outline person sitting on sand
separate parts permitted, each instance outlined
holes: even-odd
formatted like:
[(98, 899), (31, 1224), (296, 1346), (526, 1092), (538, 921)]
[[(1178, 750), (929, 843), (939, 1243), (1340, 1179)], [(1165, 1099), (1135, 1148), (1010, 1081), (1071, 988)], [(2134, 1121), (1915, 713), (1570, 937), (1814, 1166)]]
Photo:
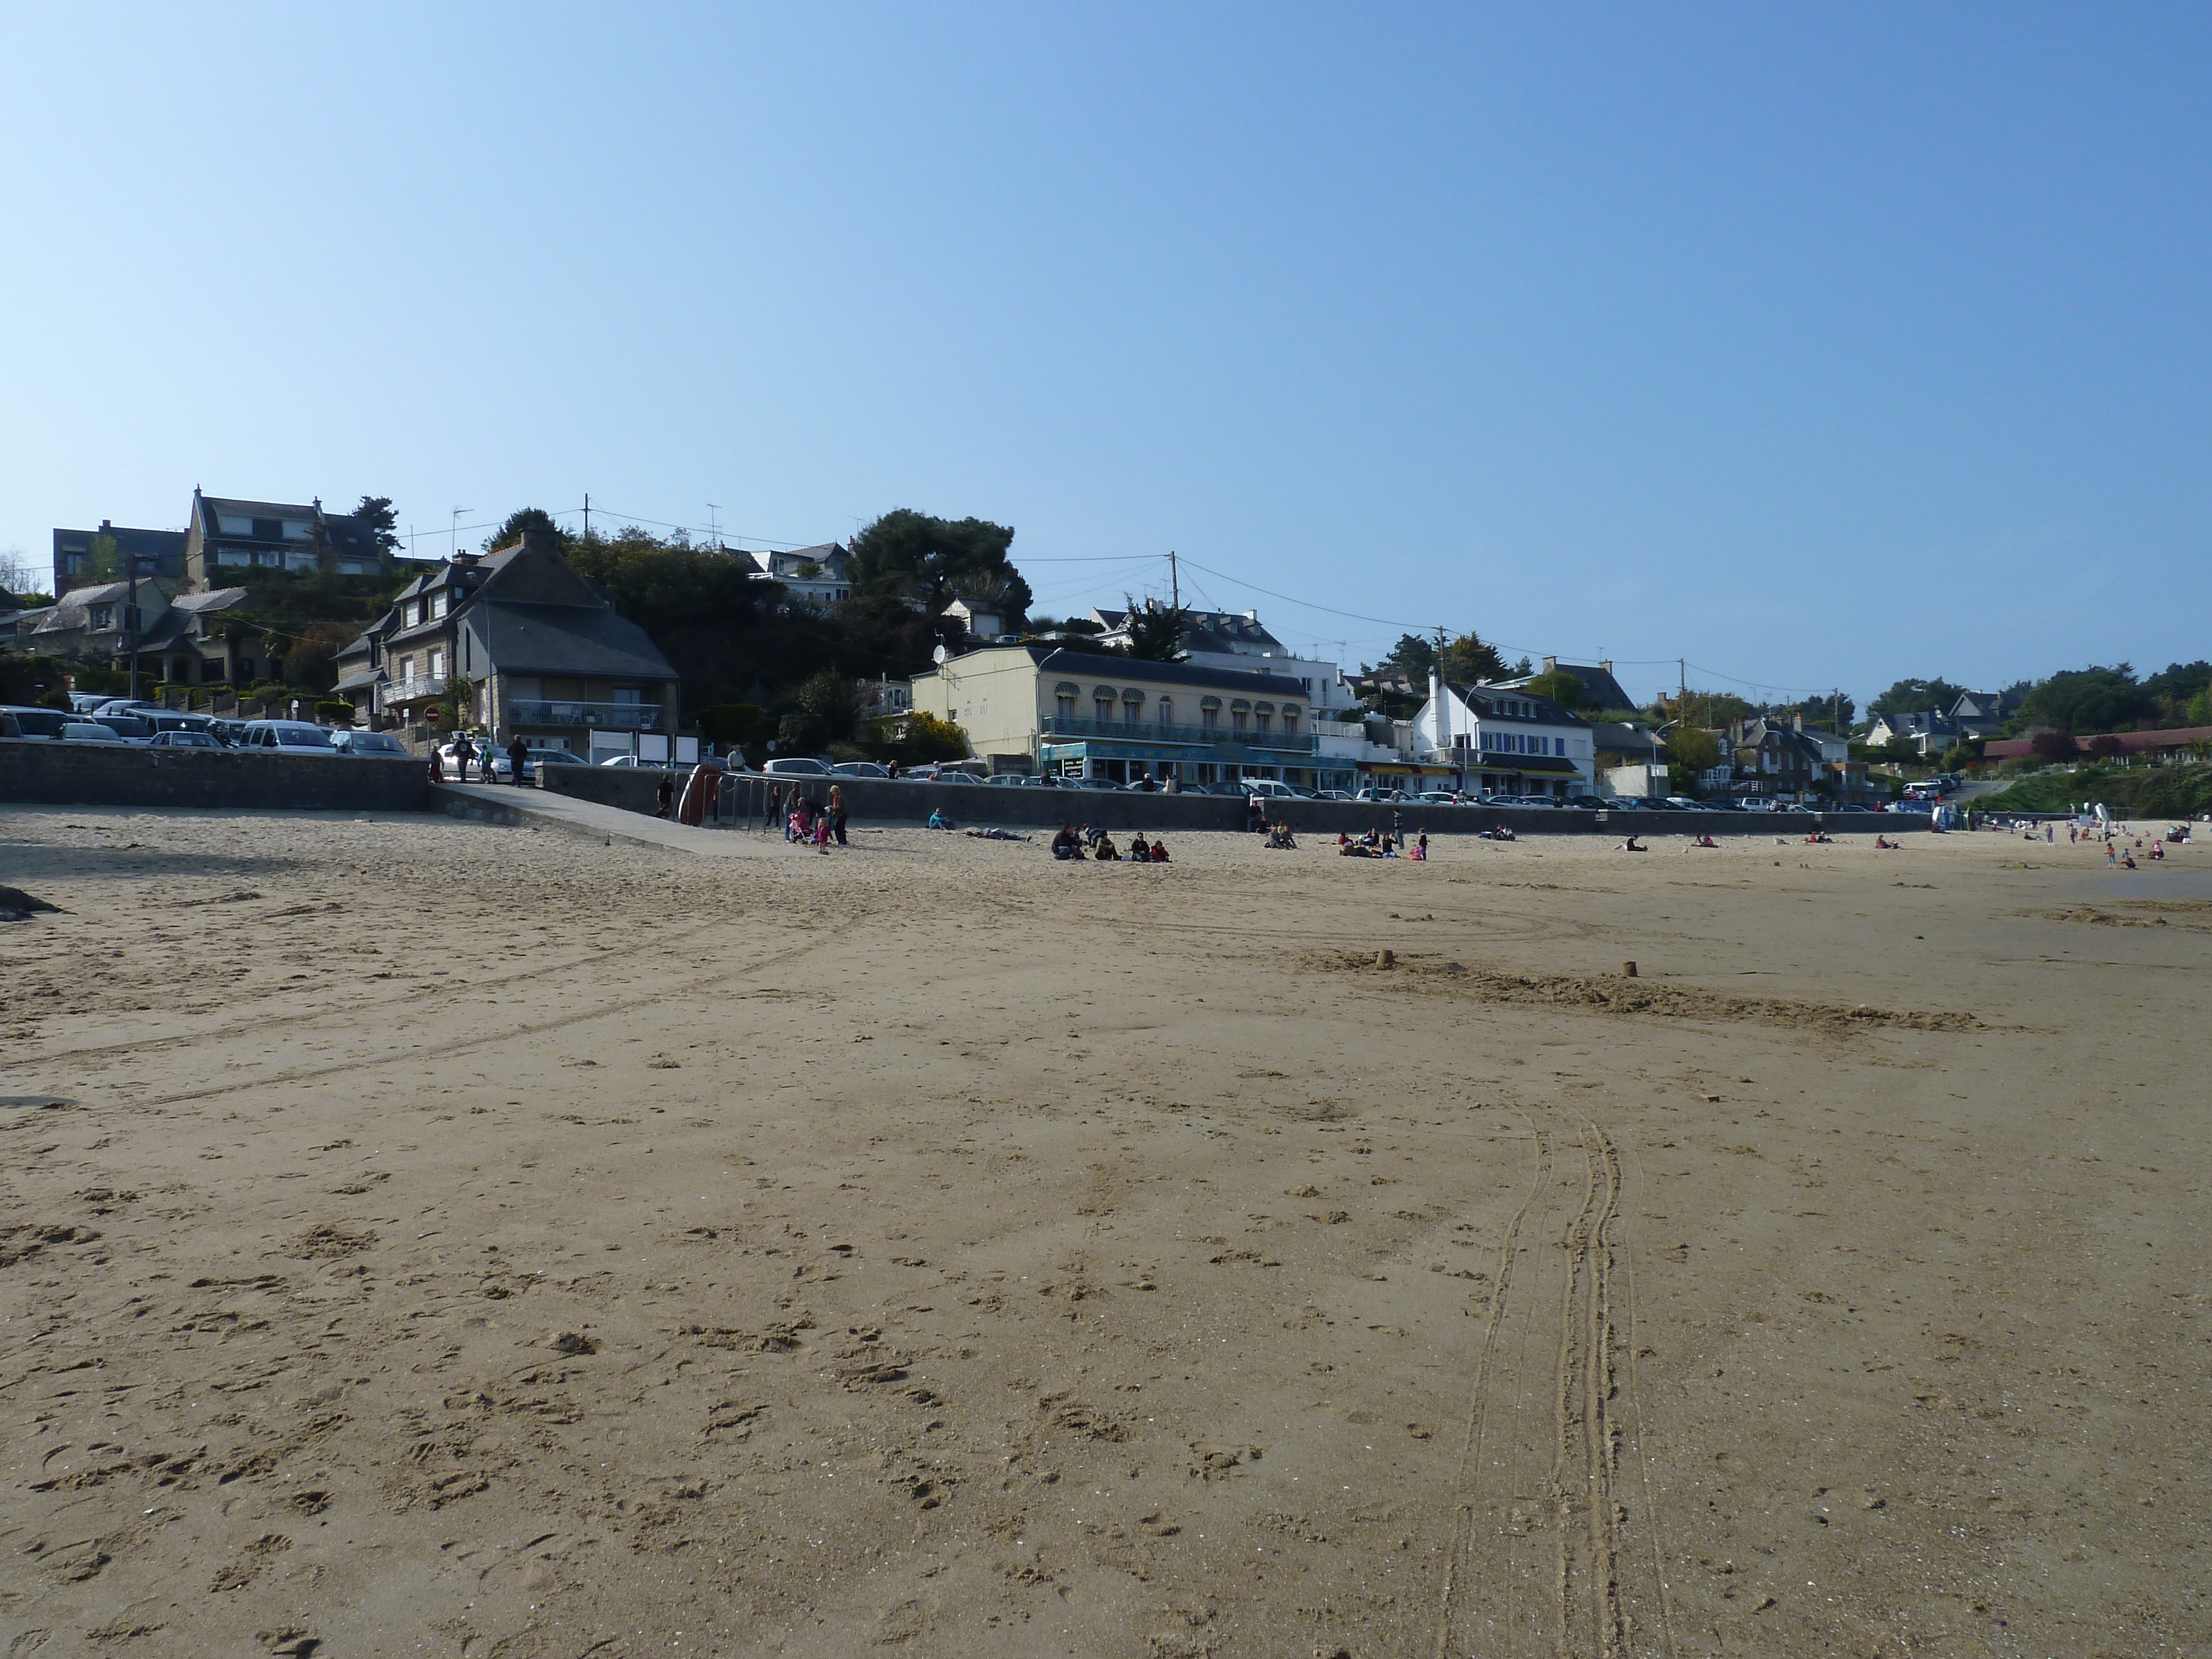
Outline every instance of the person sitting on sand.
[(1086, 848), (1095, 849), (1104, 832), (1098, 827), (1086, 823), (1079, 832), (1083, 844)]
[(2124, 853), (2120, 860), (2121, 865), (2126, 869), (2134, 870), (2138, 867), (2131, 853)]
[(1096, 861), (1119, 861), (1120, 855), (1117, 848), (1109, 835), (1102, 830), (1097, 842), (1093, 856)]
[(1072, 824), (1064, 826), (1051, 842), (1051, 851), (1054, 860), (1066, 860), (1076, 859), (1082, 855), (1079, 838)]
[(1340, 856), (1367, 858), (1375, 856), (1374, 852), (1362, 841), (1345, 840), (1338, 849)]
[(1894, 850), (1899, 844), (1890, 841), (1881, 833), (1878, 832), (1875, 847), (1876, 850)]
[(1128, 861), (1147, 863), (1151, 862), (1149, 847), (1141, 830), (1134, 836), (1127, 857)]
[(1170, 861), (1167, 850), (1160, 841), (1157, 837), (1152, 841), (1150, 849), (1151, 860), (1155, 863), (1165, 863)]
[(1428, 836), (1424, 830), (1419, 833), (1417, 842), (1410, 850), (1407, 856), (1413, 860), (1426, 861), (1428, 857)]
[(1508, 825), (1501, 822), (1496, 828), (1492, 836), (1492, 840), (1510, 842), (1516, 840), (1516, 832)]
[(1708, 833), (1702, 833), (1692, 840), (1691, 845), (1695, 848), (1717, 849), (1719, 843)]
[(2163, 840), (2153, 840), (2148, 851), (2148, 857), (2154, 860), (2163, 860), (2165, 854)]
[(1623, 852), (1639, 853), (1649, 849), (1639, 842), (1636, 836), (1632, 833), (1617, 849)]
[(1336, 840), (1336, 843), (1340, 854), (1351, 844), (1351, 839), (1346, 832), (1340, 830)]
[(927, 827), (933, 830), (950, 831), (956, 828), (953, 822), (940, 808), (933, 808)]

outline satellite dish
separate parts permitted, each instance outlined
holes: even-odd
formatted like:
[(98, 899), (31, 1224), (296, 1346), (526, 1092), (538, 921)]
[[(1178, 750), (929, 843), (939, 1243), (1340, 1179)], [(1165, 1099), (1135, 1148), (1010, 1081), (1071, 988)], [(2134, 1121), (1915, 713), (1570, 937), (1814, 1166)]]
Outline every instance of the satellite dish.
[(946, 661), (949, 654), (945, 645), (941, 641), (933, 648), (933, 659), (940, 665)]

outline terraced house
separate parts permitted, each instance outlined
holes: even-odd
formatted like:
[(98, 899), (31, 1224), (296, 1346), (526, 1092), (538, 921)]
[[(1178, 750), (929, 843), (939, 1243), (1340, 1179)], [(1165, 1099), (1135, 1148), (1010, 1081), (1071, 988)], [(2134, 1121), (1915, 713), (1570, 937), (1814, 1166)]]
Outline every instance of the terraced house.
[(435, 726), (455, 685), (462, 693), (464, 724), (505, 740), (517, 734), (592, 760), (635, 751), (649, 759), (667, 758), (678, 718), (678, 674), (644, 631), (623, 617), (538, 532), (526, 532), (521, 541), (485, 555), (462, 555), (408, 584), (386, 616), (340, 653), (337, 691), (380, 725)]
[(913, 680), (914, 707), (963, 727), (973, 750), (1002, 769), (1043, 769), (1059, 776), (1203, 784), (1262, 777), (1311, 787), (1317, 763), (1313, 708), (1302, 683), (1261, 670), (1237, 672), (1019, 644), (984, 647), (950, 659)]
[(1446, 683), (1431, 674), (1428, 700), (1414, 719), (1415, 750), (1421, 757), (1450, 768), (1452, 788), (1470, 794), (1544, 795), (1558, 798), (1593, 793), (1595, 757), (1592, 724), (1520, 686), (1463, 685)]

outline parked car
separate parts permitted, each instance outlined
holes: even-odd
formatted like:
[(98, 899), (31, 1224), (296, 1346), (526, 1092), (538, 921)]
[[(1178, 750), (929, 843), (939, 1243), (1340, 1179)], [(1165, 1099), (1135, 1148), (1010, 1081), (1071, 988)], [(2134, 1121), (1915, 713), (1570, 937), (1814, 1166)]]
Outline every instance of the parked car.
[(86, 715), (94, 712), (112, 699), (111, 694), (70, 693), (68, 696), (71, 712), (79, 715)]
[(1451, 791), (1424, 791), (1413, 799), (1424, 804), (1446, 805), (1461, 804), (1461, 798)]
[(23, 705), (0, 706), (0, 712), (5, 712), (13, 717), (24, 738), (60, 738), (63, 726), (74, 717), (58, 709)]
[(208, 715), (155, 708), (132, 712), (146, 722), (155, 734), (167, 732), (184, 731), (205, 732), (213, 723), (211, 717)]
[(123, 696), (112, 696), (97, 700), (95, 706), (88, 712), (95, 716), (105, 714), (119, 714), (160, 709), (161, 705), (152, 701)]
[(1324, 800), (1341, 802), (1349, 802), (1352, 798), (1349, 792), (1335, 789), (1326, 789), (1316, 792), (1316, 798)]
[(150, 749), (165, 750), (200, 750), (220, 752), (224, 747), (204, 731), (178, 729), (156, 733), (147, 745)]
[(890, 775), (888, 768), (876, 763), (865, 761), (837, 763), (830, 768), (832, 773), (840, 776), (870, 779), (888, 779)]
[(285, 720), (258, 720), (246, 722), (240, 729), (237, 746), (250, 749), (300, 754), (332, 755), (330, 730), (311, 723)]
[(342, 728), (332, 734), (331, 743), (334, 751), (346, 755), (407, 757), (410, 752), (404, 743), (389, 732)]
[(1249, 778), (1242, 781), (1240, 785), (1249, 799), (1255, 795), (1265, 799), (1285, 799), (1296, 798), (1296, 792), (1288, 785), (1276, 780)]
[(1363, 804), (1394, 804), (1402, 802), (1407, 799), (1402, 792), (1390, 788), (1378, 788), (1370, 787), (1364, 788), (1355, 793), (1352, 799), (1356, 802)]
[(1000, 773), (993, 775), (985, 781), (989, 785), (996, 787), (1042, 787), (1043, 780), (1038, 775), (1018, 773)]
[(1570, 807), (1585, 810), (1606, 810), (1609, 804), (1604, 798), (1585, 794), (1566, 796), (1565, 804)]
[(767, 760), (763, 768), (763, 773), (771, 776), (781, 775), (825, 776), (833, 775), (833, 767), (827, 761), (817, 758), (796, 757), (777, 757)]
[(1677, 796), (1666, 797), (1668, 805), (1674, 810), (1683, 811), (1699, 811), (1709, 810), (1705, 803), (1693, 798)]
[(630, 755), (619, 755), (597, 763), (602, 767), (628, 769), (676, 770), (674, 764), (669, 762), (650, 760)]
[(65, 721), (58, 736), (62, 741), (97, 743), (120, 745), (125, 741), (110, 725), (89, 720), (72, 720)]

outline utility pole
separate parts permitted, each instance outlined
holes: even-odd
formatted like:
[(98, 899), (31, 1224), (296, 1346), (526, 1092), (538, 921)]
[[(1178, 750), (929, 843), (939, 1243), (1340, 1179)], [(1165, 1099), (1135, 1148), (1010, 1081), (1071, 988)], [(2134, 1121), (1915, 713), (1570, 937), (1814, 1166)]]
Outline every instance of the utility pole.
[(140, 686), (140, 645), (142, 632), (137, 599), (140, 559), (136, 554), (130, 556), (130, 583), (127, 617), (131, 632), (131, 663), (129, 696), (134, 702), (138, 699)]
[(1170, 566), (1171, 586), (1171, 604), (1174, 609), (1180, 612), (1179, 575), (1176, 551), (1171, 549), (1169, 556)]
[(589, 495), (586, 491), (584, 496), (583, 518), (583, 538), (587, 544), (590, 538), (590, 515), (591, 510)]

